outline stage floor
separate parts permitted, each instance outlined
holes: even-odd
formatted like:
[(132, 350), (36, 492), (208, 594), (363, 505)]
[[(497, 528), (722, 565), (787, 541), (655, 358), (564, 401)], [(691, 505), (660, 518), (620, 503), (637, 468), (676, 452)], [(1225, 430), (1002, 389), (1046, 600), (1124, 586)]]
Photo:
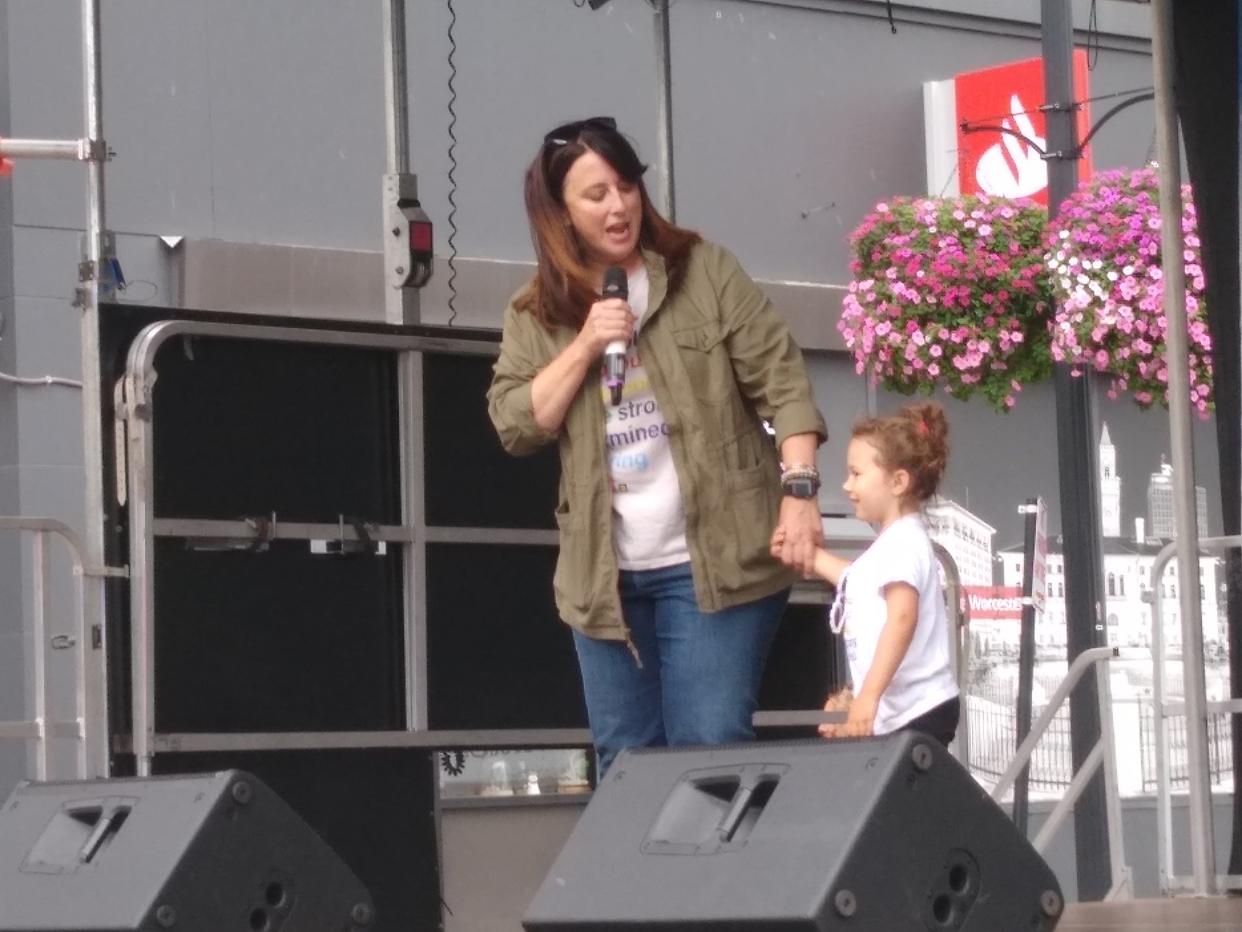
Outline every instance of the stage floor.
[(1227, 930), (1242, 932), (1242, 897), (1204, 899), (1151, 899), (1110, 903), (1068, 904), (1057, 931), (1092, 932), (1153, 932), (1166, 930), (1182, 932), (1220, 932)]

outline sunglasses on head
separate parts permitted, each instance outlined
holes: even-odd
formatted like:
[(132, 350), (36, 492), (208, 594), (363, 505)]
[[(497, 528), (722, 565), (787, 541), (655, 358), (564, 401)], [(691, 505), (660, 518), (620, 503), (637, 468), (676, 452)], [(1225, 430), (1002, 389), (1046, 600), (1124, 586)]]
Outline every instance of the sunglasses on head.
[(544, 145), (563, 146), (569, 144), (584, 130), (590, 129), (597, 130), (616, 131), (617, 125), (615, 118), (605, 116), (597, 116), (582, 120), (567, 123), (557, 127), (544, 136)]

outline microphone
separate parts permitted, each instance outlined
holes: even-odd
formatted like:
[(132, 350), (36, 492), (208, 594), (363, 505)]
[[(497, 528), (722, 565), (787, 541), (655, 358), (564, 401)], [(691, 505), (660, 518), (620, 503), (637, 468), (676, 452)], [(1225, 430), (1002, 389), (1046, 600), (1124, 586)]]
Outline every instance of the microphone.
[[(628, 347), (627, 341), (616, 340), (609, 343), (605, 350), (605, 383), (611, 394), (611, 402), (614, 407), (620, 404), (625, 377), (627, 363)], [(602, 294), (604, 298), (619, 298), (625, 301), (628, 297), (628, 280), (624, 268), (613, 266), (606, 269), (603, 281)]]

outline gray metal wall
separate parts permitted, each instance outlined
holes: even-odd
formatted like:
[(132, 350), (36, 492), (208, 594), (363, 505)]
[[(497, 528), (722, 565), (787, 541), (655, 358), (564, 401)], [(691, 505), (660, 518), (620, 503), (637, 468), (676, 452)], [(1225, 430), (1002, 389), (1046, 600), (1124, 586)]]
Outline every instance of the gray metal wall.
[[(108, 217), (130, 285), (126, 300), (176, 303), (194, 275), (197, 287), (307, 311), (287, 298), (296, 289), (260, 261), (222, 266), (202, 257), (222, 254), (209, 243), (278, 244), (308, 251), (323, 288), (340, 292), (313, 313), (349, 317), (378, 317), (374, 287), (353, 288), (337, 270), (374, 266), (384, 151), (380, 3), (330, 0), (108, 0), (103, 5), (104, 130), (118, 156), (108, 169)], [(839, 293), (821, 286), (846, 281), (848, 233), (876, 200), (924, 188), (921, 82), (1038, 52), (1038, 5), (1022, 0), (936, 0), (900, 6), (899, 33), (890, 35), (881, 0), (680, 0), (671, 7), (679, 220), (730, 246), (758, 279), (818, 283), (821, 287), (772, 285), (792, 302), (807, 347), (832, 348)], [(643, 0), (615, 0), (597, 13), (566, 0), (456, 0), (456, 248), (463, 258), (458, 323), (496, 324), (502, 300), (531, 254), (520, 196), (520, 177), (547, 126), (594, 112), (615, 114), (649, 160), (655, 157), (656, 84), (651, 12)], [(79, 371), (78, 315), (70, 305), (84, 217), (84, 171), (71, 163), (27, 163), (0, 187), (0, 371), (75, 376)], [(0, 0), (0, 132), (19, 137), (70, 137), (82, 134), (79, 4), (74, 0)], [(80, 399), (71, 389), (0, 386), (0, 512), (60, 517), (80, 527), (83, 488)], [(443, 259), (449, 239), (449, 8), (445, 0), (409, 0), (412, 159)], [(1113, 3), (1100, 7), (1103, 46), (1091, 84), (1096, 94), (1151, 84), (1145, 7)], [(23, 561), (0, 540), (0, 718), (20, 716), (22, 620), (14, 613)], [(866, 390), (842, 354), (811, 353), (813, 376), (836, 437), (866, 404)], [(1118, 118), (1097, 140), (1096, 165), (1139, 164), (1151, 147), (1151, 109), (1139, 107)], [(447, 272), (442, 264), (424, 299), (424, 320), (445, 321)], [(20, 749), (0, 747), (0, 795), (6, 792), (22, 762)], [(820, 462), (836, 473), (841, 440), (832, 441)], [(161, 235), (187, 237), (170, 249)]]

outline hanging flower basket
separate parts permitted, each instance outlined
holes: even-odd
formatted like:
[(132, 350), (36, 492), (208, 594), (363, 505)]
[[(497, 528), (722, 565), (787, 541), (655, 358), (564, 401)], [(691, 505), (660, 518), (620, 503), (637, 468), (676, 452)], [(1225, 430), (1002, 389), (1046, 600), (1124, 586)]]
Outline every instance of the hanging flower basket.
[(938, 386), (961, 400), (980, 394), (997, 410), (1009, 410), (1023, 385), (1047, 378), (1052, 371), (1048, 342), (1051, 299), (1043, 257), (1044, 209), (1032, 201), (969, 196), (957, 198), (895, 198), (878, 206), (851, 235), (853, 276), (838, 325), (860, 374), (869, 370), (874, 381), (893, 392), (931, 394)]
[[(1157, 173), (1154, 167), (1102, 172), (1080, 186), (1047, 229), (1045, 258), (1050, 274), (1055, 306), (1051, 330), (1051, 351), (1055, 359), (1108, 374), (1111, 398), (1127, 392), (1141, 408), (1158, 403), (1167, 406), (1168, 371), (1165, 362), (1167, 323), (1163, 309), (1164, 283), (1161, 265), (1161, 223)], [(1190, 186), (1183, 186), (1180, 223), (1183, 235), (1191, 404), (1206, 419), (1212, 406), (1211, 339), (1207, 323), (1200, 247)]]

